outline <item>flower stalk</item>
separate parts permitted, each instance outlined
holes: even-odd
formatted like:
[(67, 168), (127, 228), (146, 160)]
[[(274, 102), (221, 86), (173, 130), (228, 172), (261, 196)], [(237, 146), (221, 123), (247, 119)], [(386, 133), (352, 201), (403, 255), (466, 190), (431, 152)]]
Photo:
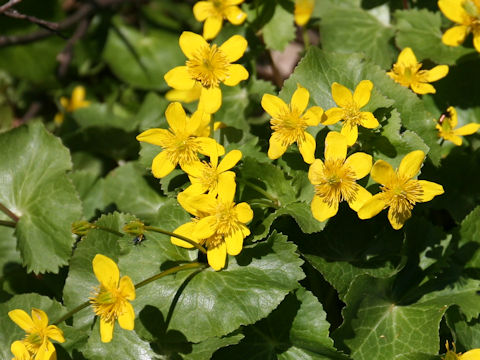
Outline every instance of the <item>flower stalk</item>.
[(247, 186), (259, 193), (263, 195), (268, 199), (271, 200), (273, 207), (278, 209), (281, 205), (279, 200), (275, 197), (259, 186), (248, 181), (243, 179), (238, 179), (239, 182), (242, 183)]
[(16, 222), (10, 221), (8, 221), (0, 220), (0, 226), (3, 226), (15, 228), (16, 226)]
[(145, 226), (145, 230), (148, 230), (160, 233), (166, 235), (170, 236), (175, 237), (186, 242), (190, 244), (196, 248), (200, 251), (205, 254), (207, 254), (207, 252), (205, 248), (193, 240), (179, 234), (173, 233), (175, 232), (170, 232), (157, 227), (151, 226)]
[(9, 217), (15, 222), (17, 222), (19, 221), (19, 217), (16, 215), (5, 206), (1, 203), (0, 204), (0, 211), (1, 211)]

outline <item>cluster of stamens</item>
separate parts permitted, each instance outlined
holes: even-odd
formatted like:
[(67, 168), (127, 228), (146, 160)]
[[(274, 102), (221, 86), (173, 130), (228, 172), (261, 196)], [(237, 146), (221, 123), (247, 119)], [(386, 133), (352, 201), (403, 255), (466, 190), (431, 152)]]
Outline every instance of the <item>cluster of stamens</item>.
[(387, 204), (398, 213), (404, 213), (409, 214), (416, 203), (420, 201), (423, 194), (423, 190), (418, 180), (397, 178), (393, 180), (388, 184), (380, 188), (385, 194)]
[(315, 193), (327, 203), (331, 206), (344, 200), (349, 201), (354, 201), (358, 190), (358, 186), (356, 183), (355, 173), (346, 165), (342, 159), (326, 159), (324, 165), (323, 173), (318, 184), (315, 184)]
[(122, 313), (122, 304), (126, 301), (116, 289), (107, 289), (101, 286), (95, 290), (97, 290), (94, 296), (90, 297), (90, 302), (94, 311), (96, 315), (100, 316), (105, 322), (113, 323)]
[(287, 146), (299, 140), (303, 140), (305, 135), (304, 134), (305, 129), (307, 128), (307, 124), (301, 116), (301, 113), (296, 107), (290, 106), (289, 110), (283, 112), (276, 118), (272, 118), (271, 121), (272, 126), (271, 127), (281, 138), (282, 145)]
[(229, 76), (228, 67), (230, 64), (227, 58), (220, 48), (219, 48), (214, 43), (211, 47), (207, 45), (200, 48), (192, 58), (185, 63), (192, 78), (200, 83), (204, 88), (218, 87), (220, 82), (222, 82)]

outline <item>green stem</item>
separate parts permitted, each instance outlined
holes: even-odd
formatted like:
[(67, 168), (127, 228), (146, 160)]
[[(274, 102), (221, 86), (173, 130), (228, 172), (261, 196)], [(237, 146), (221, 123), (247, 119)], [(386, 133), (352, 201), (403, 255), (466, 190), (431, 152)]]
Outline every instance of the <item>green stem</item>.
[(278, 199), (270, 194), (265, 190), (259, 186), (252, 183), (246, 180), (242, 179), (238, 179), (238, 181), (251, 188), (259, 193), (263, 195), (267, 198), (272, 201), (277, 208), (279, 208), (281, 204), (280, 203)]
[(0, 220), (0, 225), (3, 226), (15, 228), (16, 226), (16, 222), (10, 221), (8, 221)]
[(309, 38), (307, 29), (305, 27), (301, 27), (302, 34), (304, 45), (305, 50), (308, 50), (310, 46), (310, 40)]
[(121, 237), (125, 235), (124, 234), (116, 230), (112, 229), (99, 225), (93, 224), (95, 229), (97, 229), (109, 232), (113, 234)]
[(193, 240), (190, 239), (178, 234), (164, 230), (160, 228), (152, 226), (145, 226), (145, 230), (148, 230), (164, 234), (170, 236), (175, 237), (188, 243), (196, 248), (200, 251), (205, 254), (207, 254), (207, 252), (205, 248)]
[(13, 220), (14, 222), (18, 222), (19, 221), (19, 217), (12, 212), (5, 206), (1, 203), (0, 204), (0, 210)]
[(279, 209), (279, 206), (277, 204), (270, 200), (266, 199), (255, 199), (251, 201), (249, 201), (249, 204), (253, 206), (258, 205), (271, 208), (278, 209)]
[[(207, 265), (197, 262), (193, 262), (195, 263), (190, 263), (178, 266), (171, 268), (144, 280), (134, 286), (137, 289), (150, 283), (165, 276), (184, 270), (195, 268), (205, 267)], [(68, 319), (78, 312), (89, 306), (91, 304), (90, 301), (87, 301), (78, 306), (67, 313), (59, 319), (52, 324), (57, 325)]]

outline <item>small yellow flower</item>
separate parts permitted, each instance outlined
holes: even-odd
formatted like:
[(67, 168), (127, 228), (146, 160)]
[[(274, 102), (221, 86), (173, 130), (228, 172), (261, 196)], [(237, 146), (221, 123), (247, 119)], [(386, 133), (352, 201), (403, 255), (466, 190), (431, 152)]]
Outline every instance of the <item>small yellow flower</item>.
[(152, 166), (152, 172), (155, 177), (161, 178), (167, 175), (179, 164), (182, 168), (187, 165), (199, 160), (198, 153), (209, 156), (213, 154), (224, 155), (224, 150), (223, 146), (219, 145), (214, 139), (197, 135), (203, 120), (203, 112), (199, 111), (195, 112), (189, 119), (180, 103), (174, 102), (169, 105), (165, 113), (167, 121), (170, 127), (170, 130), (157, 128), (146, 130), (137, 136), (137, 140), (160, 146), (164, 149), (153, 159)]
[(470, 350), (465, 353), (456, 353), (456, 348), (454, 343), (452, 343), (453, 347), (453, 350), (450, 350), (449, 345), (447, 340), (446, 345), (446, 347), (447, 351), (444, 358), (441, 359), (446, 360), (480, 360), (480, 349), (474, 349)]
[[(12, 343), (11, 348), (12, 352), (17, 359), (28, 359), (33, 358), (36, 360), (49, 360), (55, 353), (55, 347), (49, 339), (51, 339), (61, 343), (65, 342), (62, 330), (54, 325), (48, 325), (48, 317), (46, 313), (39, 309), (33, 308), (31, 312), (31, 317), (23, 310), (17, 309), (13, 310), (8, 313), (10, 319), (20, 327), (27, 333), (25, 337), (21, 342), (24, 346), (16, 342)], [(29, 352), (28, 358), (25, 349)]]
[(241, 151), (237, 150), (231, 150), (218, 164), (218, 156), (214, 155), (210, 156), (210, 163), (202, 162), (196, 162), (184, 167), (184, 171), (187, 173), (192, 184), (185, 191), (192, 195), (198, 195), (207, 192), (215, 197), (219, 191), (222, 191), (227, 188), (235, 187), (235, 173), (228, 170), (234, 167), (242, 157)]
[(352, 92), (344, 86), (335, 82), (332, 85), (331, 89), (333, 100), (341, 107), (332, 108), (326, 111), (327, 120), (321, 123), (324, 125), (332, 125), (343, 119), (344, 122), (340, 133), (346, 137), (348, 146), (354, 145), (358, 137), (358, 125), (371, 129), (378, 127), (379, 123), (371, 112), (360, 111), (361, 108), (368, 104), (370, 100), (373, 83), (368, 80), (362, 80), (357, 86), (352, 97)]
[(266, 94), (262, 97), (261, 104), (263, 108), (272, 118), (270, 122), (273, 133), (270, 139), (270, 144), (267, 156), (271, 159), (276, 159), (282, 156), (285, 152), (288, 146), (296, 142), (300, 152), (305, 162), (310, 164), (315, 160), (314, 156), (316, 145), (314, 137), (304, 130), (309, 126), (316, 126), (320, 122), (323, 115), (323, 109), (318, 106), (311, 107), (303, 114), (309, 103), (309, 93), (307, 89), (298, 84), (297, 88), (292, 97), (290, 105), (287, 105), (283, 100), (276, 96)]
[(33, 359), (30, 353), (27, 349), (23, 341), (14, 341), (11, 345), (11, 351), (14, 356), (15, 357), (11, 360), (29, 360)]
[(248, 15), (237, 6), (245, 1), (243, 0), (209, 0), (205, 1), (199, 1), (194, 5), (193, 10), (194, 15), (197, 21), (204, 22), (203, 37), (208, 40), (216, 37), (222, 28), (223, 20), (226, 19), (234, 25), (239, 25), (243, 23)]
[[(182, 207), (196, 217), (190, 222), (182, 225), (173, 232), (188, 237), (201, 244), (206, 244), (207, 250), (207, 259), (210, 266), (217, 271), (225, 267), (226, 259), (226, 255), (237, 255), (241, 252), (243, 245), (243, 239), (251, 233), (245, 224), (251, 221), (253, 217), (253, 213), (249, 205), (244, 202), (237, 204), (233, 203), (235, 192), (235, 186), (231, 186), (224, 188), (219, 188), (218, 199), (210, 194), (205, 194), (192, 196), (185, 192), (178, 194), (178, 201)], [(171, 241), (173, 244), (187, 248), (192, 248), (191, 244), (171, 236)]]
[(371, 175), (374, 180), (381, 185), (381, 192), (375, 195), (359, 209), (358, 213), (359, 219), (368, 219), (376, 215), (385, 208), (389, 207), (388, 218), (393, 228), (397, 230), (403, 227), (405, 221), (411, 217), (411, 211), (417, 202), (426, 202), (431, 200), (436, 196), (444, 193), (443, 187), (433, 182), (422, 180), (413, 179), (419, 172), (425, 157), (425, 153), (420, 150), (408, 153), (402, 160), (398, 169), (394, 171), (391, 165), (382, 160), (378, 160), (374, 165), (371, 171)]
[(133, 307), (129, 301), (135, 300), (136, 295), (134, 285), (130, 277), (126, 276), (120, 277), (119, 269), (113, 260), (101, 254), (97, 254), (92, 261), (93, 270), (97, 279), (100, 283), (99, 287), (95, 290), (94, 296), (90, 297), (90, 302), (96, 315), (100, 316), (100, 329), (101, 341), (105, 343), (112, 341), (115, 320), (117, 320), (121, 328), (128, 330), (133, 330), (135, 315)]
[(311, 205), (312, 214), (318, 221), (324, 221), (337, 213), (340, 201), (346, 200), (351, 208), (355, 211), (358, 211), (364, 203), (373, 196), (364, 188), (356, 183), (356, 180), (360, 179), (368, 175), (372, 166), (372, 157), (365, 153), (358, 152), (352, 155), (347, 158), (347, 143), (345, 137), (339, 133), (331, 131), (327, 135), (325, 142), (325, 162), (316, 159), (310, 167), (308, 175), (310, 182), (314, 185), (315, 193)]
[(466, 125), (456, 129), (454, 128), (458, 125), (457, 113), (454, 107), (450, 106), (447, 110), (447, 113), (441, 116), (437, 123), (436, 128), (439, 132), (439, 137), (452, 142), (459, 147), (462, 143), (462, 139), (460, 136), (470, 135), (476, 132), (480, 129), (480, 124), (476, 123), (470, 123)]
[[(74, 89), (70, 100), (65, 97), (61, 97), (60, 102), (64, 112), (68, 112), (72, 112), (80, 108), (87, 107), (90, 105), (90, 102), (85, 100), (86, 92), (85, 88), (82, 86), (76, 86)], [(61, 125), (64, 120), (64, 113), (60, 112), (55, 115), (54, 121), (57, 125)]]
[(309, 20), (310, 19), (314, 9), (315, 4), (315, 0), (295, 0), (294, 14), (294, 18), (295, 22), (298, 26), (304, 26)]
[(242, 57), (247, 47), (247, 41), (241, 35), (235, 35), (230, 38), (219, 47), (215, 44), (209, 45), (201, 35), (186, 31), (180, 36), (179, 43), (183, 52), (188, 59), (185, 66), (179, 66), (172, 69), (164, 76), (165, 80), (170, 87), (179, 90), (191, 90), (197, 84), (202, 86), (198, 108), (208, 113), (214, 113), (220, 108), (222, 101), (222, 96), (220, 87), (220, 83), (230, 86), (235, 86), (241, 81), (247, 79), (249, 75), (246, 69), (241, 64), (231, 64)]
[(404, 86), (412, 89), (415, 93), (420, 94), (436, 93), (435, 88), (430, 83), (438, 80), (444, 77), (448, 74), (449, 69), (447, 65), (439, 65), (429, 70), (420, 70), (422, 64), (417, 61), (416, 57), (411, 48), (407, 47), (400, 52), (398, 59), (391, 71), (387, 73), (394, 81)]
[(458, 46), (463, 43), (467, 35), (471, 32), (473, 33), (473, 43), (476, 50), (480, 52), (480, 0), (439, 0), (438, 5), (440, 9), (446, 17), (458, 25), (451, 28), (444, 33), (442, 37), (442, 41), (445, 45), (452, 46)]

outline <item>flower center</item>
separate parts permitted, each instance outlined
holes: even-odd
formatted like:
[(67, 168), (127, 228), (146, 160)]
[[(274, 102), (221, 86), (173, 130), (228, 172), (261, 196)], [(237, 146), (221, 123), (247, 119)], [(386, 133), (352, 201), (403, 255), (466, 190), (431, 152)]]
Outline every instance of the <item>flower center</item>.
[(211, 165), (205, 162), (203, 162), (203, 169), (200, 180), (201, 183), (210, 190), (214, 188), (218, 182), (218, 176), (217, 169), (212, 167)]
[(392, 179), (391, 183), (381, 187), (381, 189), (385, 194), (387, 204), (397, 213), (409, 213), (416, 203), (420, 201), (423, 194), (423, 190), (418, 180), (408, 179), (397, 177), (396, 179)]
[(228, 67), (230, 64), (227, 58), (220, 48), (218, 48), (215, 44), (211, 46), (204, 46), (195, 53), (192, 59), (188, 60), (186, 63), (189, 73), (193, 79), (201, 83), (202, 86), (207, 88), (218, 87), (220, 82), (223, 82), (229, 74)]
[(360, 124), (361, 118), (361, 113), (358, 108), (355, 104), (351, 104), (351, 105), (345, 108), (344, 119), (346, 125), (352, 127)]
[(290, 106), (289, 110), (282, 113), (276, 118), (271, 118), (272, 129), (277, 133), (280, 138), (282, 145), (287, 146), (295, 142), (300, 140), (304, 140), (304, 132), (307, 127), (306, 122), (302, 119), (300, 111), (295, 107)]
[(238, 225), (237, 224), (237, 218), (236, 214), (234, 210), (234, 203), (232, 202), (228, 203), (220, 201), (219, 200), (216, 208), (217, 228), (217, 234), (227, 235), (237, 230)]
[(344, 200), (350, 201), (354, 201), (358, 190), (358, 186), (356, 183), (355, 173), (350, 168), (350, 167), (344, 164), (344, 160), (340, 159), (326, 159), (324, 165), (323, 173), (319, 184), (315, 184), (315, 193), (331, 206)]
[(126, 300), (117, 289), (107, 289), (102, 285), (100, 285), (93, 297), (90, 298), (90, 302), (96, 315), (100, 316), (104, 321), (109, 322), (114, 322), (119, 316), (123, 314), (123, 306)]
[(175, 133), (165, 139), (165, 143), (164, 149), (170, 161), (174, 164), (180, 164), (180, 166), (191, 163), (198, 160), (198, 154), (199, 146), (195, 138), (197, 137), (191, 136), (187, 133)]
[(47, 337), (42, 330), (37, 330), (27, 335), (26, 335), (24, 339), (24, 342), (25, 346), (30, 353), (36, 354), (41, 346), (47, 339)]

